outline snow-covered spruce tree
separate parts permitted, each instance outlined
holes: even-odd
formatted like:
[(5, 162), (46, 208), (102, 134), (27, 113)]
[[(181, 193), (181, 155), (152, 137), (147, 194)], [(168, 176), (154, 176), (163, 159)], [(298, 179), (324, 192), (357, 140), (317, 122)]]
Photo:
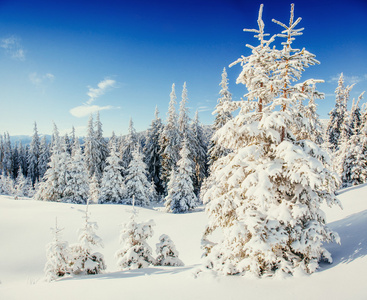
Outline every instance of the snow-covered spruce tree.
[[(335, 91), (336, 97), (336, 101), (334, 109), (329, 113), (330, 117), (327, 127), (326, 132), (328, 145), (330, 149), (334, 152), (338, 150), (339, 146), (341, 143), (342, 131), (346, 129), (345, 127), (343, 130), (343, 124), (345, 124), (345, 118), (347, 118), (347, 103), (349, 99), (349, 94), (354, 85), (345, 87), (344, 84), (344, 80), (343, 73), (341, 73), (338, 83), (338, 86)], [(350, 136), (350, 133), (347, 134)]]
[(67, 166), (63, 162), (62, 152), (60, 139), (58, 130), (56, 125), (54, 123), (53, 138), (52, 147), (50, 161), (46, 172), (40, 185), (38, 190), (34, 196), (36, 200), (51, 201), (61, 201), (63, 196), (63, 192), (65, 188), (66, 180), (66, 170)]
[(102, 174), (106, 164), (106, 159), (108, 155), (108, 148), (107, 143), (103, 136), (102, 124), (100, 120), (100, 117), (99, 112), (97, 112), (95, 125), (96, 129), (95, 131), (96, 149), (96, 168), (95, 172), (98, 174), (96, 175), (99, 180), (102, 178)]
[(39, 166), (40, 146), (40, 142), (37, 130), (37, 126), (35, 121), (34, 126), (34, 132), (30, 146), (28, 154), (27, 163), (28, 161), (28, 171), (27, 173), (31, 180), (32, 184), (32, 186), (35, 182), (35, 181), (40, 179), (39, 176)]
[(128, 132), (127, 136), (123, 139), (120, 138), (119, 151), (121, 162), (123, 175), (126, 175), (126, 171), (133, 157), (132, 153), (137, 146), (138, 144), (138, 139), (136, 131), (133, 124), (132, 118), (130, 118)]
[(184, 264), (178, 257), (179, 254), (173, 242), (168, 235), (164, 234), (162, 235), (161, 235), (159, 239), (159, 243), (156, 244), (156, 252), (158, 256), (157, 255), (156, 261), (156, 265), (161, 266), (184, 266)]
[[(220, 84), (221, 88), (220, 93), (219, 91), (220, 97), (218, 100), (218, 104), (216, 105), (215, 109), (212, 114), (215, 115), (215, 120), (213, 126), (213, 131), (216, 132), (231, 119), (232, 119), (231, 108), (228, 106), (232, 104), (232, 96), (228, 89), (228, 82), (226, 69), (224, 67), (222, 74), (222, 79)], [(209, 159), (208, 163), (209, 167), (218, 159), (228, 154), (228, 150), (223, 148), (222, 145), (218, 144), (214, 134), (210, 141), (208, 152)]]
[(122, 203), (122, 202), (126, 195), (122, 177), (121, 172), (121, 161), (115, 149), (116, 145), (111, 142), (109, 150), (110, 154), (107, 158), (106, 162), (107, 164), (103, 172), (101, 184), (99, 192), (99, 203)]
[(117, 262), (118, 267), (122, 270), (145, 268), (151, 265), (155, 265), (155, 260), (152, 255), (152, 250), (146, 241), (148, 238), (153, 236), (153, 230), (152, 228), (155, 224), (153, 220), (150, 220), (145, 222), (137, 223), (135, 219), (137, 214), (134, 208), (134, 202), (133, 204), (133, 212), (131, 217), (130, 222), (123, 225), (120, 236), (120, 243), (124, 246), (119, 250), (117, 251), (115, 255)]
[(11, 176), (12, 170), (12, 150), (10, 138), (8, 131), (5, 133), (4, 134), (3, 151), (2, 158), (2, 174), (6, 176)]
[(98, 156), (97, 151), (98, 147), (96, 139), (96, 134), (94, 130), (94, 128), (93, 115), (91, 114), (89, 118), (88, 124), (87, 127), (87, 134), (84, 141), (84, 157), (89, 176), (92, 177), (95, 172), (97, 172), (97, 179), (100, 180), (100, 175), (97, 170), (98, 168)]
[(89, 201), (87, 201), (85, 216), (85, 222), (83, 227), (79, 229), (79, 243), (70, 246), (72, 258), (71, 263), (71, 269), (74, 274), (99, 274), (103, 272), (106, 268), (106, 264), (104, 258), (102, 254), (98, 252), (92, 252), (92, 247), (97, 246), (103, 247), (102, 239), (94, 232), (99, 228), (96, 222), (92, 222), (89, 220), (90, 216), (89, 210)]
[(194, 164), (194, 177), (193, 183), (195, 192), (197, 195), (203, 182), (207, 175), (208, 168), (207, 167), (207, 143), (203, 131), (202, 127), (200, 123), (198, 115), (198, 111), (196, 111), (195, 116), (190, 127), (191, 127), (192, 141), (191, 149), (193, 150), (192, 156)]
[[(367, 151), (366, 129), (361, 127), (361, 118), (358, 105), (363, 96), (363, 92), (359, 97), (357, 103), (353, 102), (352, 110), (349, 115), (345, 120), (343, 127), (346, 128), (342, 133), (339, 149), (335, 154), (335, 162), (336, 169), (342, 180), (342, 187), (348, 187), (348, 186), (361, 184), (366, 182), (367, 176)], [(348, 135), (351, 131), (351, 136)]]
[(68, 246), (68, 242), (62, 241), (61, 236), (61, 232), (63, 229), (58, 228), (57, 219), (56, 217), (56, 223), (55, 228), (51, 228), (53, 236), (53, 241), (47, 244), (46, 249), (46, 253), (47, 261), (44, 269), (46, 281), (52, 281), (64, 276), (67, 274), (70, 274), (70, 262), (69, 264), (70, 256), (70, 251)]
[[(18, 145), (19, 164), (19, 165), (22, 169), (23, 173), (23, 175), (27, 177), (27, 171), (28, 167), (27, 160), (28, 152), (27, 147), (24, 147), (21, 141), (20, 141)], [(40, 173), (40, 179), (43, 177), (43, 173), (42, 176)], [(42, 145), (42, 139), (41, 141), (41, 147)], [(1, 134), (0, 137), (1, 139)], [(40, 154), (41, 156), (41, 153)]]
[(89, 185), (89, 198), (91, 203), (97, 204), (99, 200), (99, 190), (100, 188), (99, 183), (96, 176), (94, 175), (90, 178)]
[(40, 143), (40, 147), (39, 164), (38, 163), (40, 179), (42, 179), (48, 167), (48, 164), (50, 160), (50, 151), (49, 146), (46, 141), (46, 136), (43, 136)]
[[(294, 20), (294, 6), (292, 5), (289, 27), (280, 22), (274, 21), (286, 29), (277, 36), (286, 38), (281, 51), (271, 47), (274, 37), (265, 40), (264, 27), (261, 4), (258, 19), (259, 30), (244, 30), (255, 32), (260, 44), (256, 47), (248, 45), (252, 52), (249, 56), (238, 59), (234, 64), (241, 63), (242, 70), (236, 82), (245, 84), (248, 92), (245, 96), (249, 100), (237, 103), (241, 109), (236, 117), (229, 121), (216, 133), (218, 142), (232, 151), (228, 155), (217, 160), (212, 167), (212, 185), (203, 196), (209, 221), (203, 237), (206, 258), (205, 266), (223, 274), (243, 274), (248, 272), (257, 276), (292, 274), (298, 270), (311, 273), (317, 269), (319, 260), (323, 258), (331, 261), (330, 253), (323, 247), (322, 243), (340, 239), (325, 224), (325, 217), (319, 206), (325, 201), (329, 205), (339, 203), (334, 194), (339, 178), (330, 171), (329, 160), (326, 153), (310, 140), (296, 140), (293, 130), (298, 127), (295, 108), (300, 100), (307, 98), (304, 87), (319, 81), (311, 80), (292, 85), (292, 81), (298, 81), (304, 68), (317, 63), (313, 55), (304, 49), (300, 50), (291, 48), (294, 37), (302, 34), (302, 29), (294, 29), (301, 19)], [(208, 240), (209, 235), (219, 227), (223, 232), (223, 239), (216, 244)]]
[(351, 124), (350, 125), (352, 132), (352, 134), (360, 134), (360, 133), (362, 126), (362, 115), (360, 106), (360, 102), (362, 99), (365, 92), (362, 92), (358, 98), (358, 99), (355, 103), (355, 99), (353, 99), (353, 102), (350, 115), (350, 120)]
[(144, 206), (149, 206), (151, 200), (153, 196), (151, 193), (151, 185), (147, 178), (147, 167), (143, 160), (143, 155), (137, 147), (132, 154), (132, 159), (127, 170), (126, 175), (125, 183), (126, 193), (126, 197), (125, 204), (132, 204), (133, 198), (135, 196), (135, 205)]
[(182, 148), (180, 152), (181, 159), (177, 163), (178, 170), (176, 174), (173, 168), (168, 188), (168, 194), (165, 199), (165, 206), (167, 212), (178, 213), (184, 213), (194, 209), (197, 204), (197, 198), (194, 192), (194, 189), (191, 177), (193, 173), (193, 162), (189, 157), (190, 153), (187, 145), (187, 141), (188, 140), (184, 139)]
[(146, 143), (144, 149), (145, 162), (148, 168), (148, 179), (153, 180), (156, 187), (156, 192), (162, 195), (164, 191), (160, 176), (162, 167), (161, 158), (160, 136), (163, 130), (163, 125), (161, 120), (158, 115), (159, 113), (157, 106), (155, 112), (155, 119), (151, 121), (151, 125), (147, 132)]
[(175, 83), (172, 86), (172, 91), (170, 94), (170, 98), (169, 107), (167, 115), (167, 121), (162, 133), (160, 137), (160, 141), (162, 162), (162, 171), (160, 176), (163, 186), (165, 190), (165, 194), (167, 194), (167, 186), (170, 176), (172, 169), (176, 167), (177, 161), (179, 160), (180, 142), (180, 137), (177, 120), (178, 119), (177, 114), (175, 110), (176, 99), (175, 88)]
[(68, 177), (64, 193), (64, 197), (66, 201), (79, 204), (85, 204), (89, 196), (89, 183), (87, 170), (85, 165), (83, 156), (80, 147), (79, 140), (76, 138), (72, 150), (72, 154), (70, 163), (68, 167)]
[[(21, 166), (20, 166), (18, 171), (18, 175), (15, 182), (15, 193), (16, 197), (21, 197), (28, 196), (28, 191), (29, 189), (28, 182), (23, 173)], [(30, 184), (30, 181), (29, 182)]]
[(187, 107), (187, 103), (188, 99), (186, 82), (184, 82), (182, 93), (182, 99), (180, 103), (178, 121), (178, 128), (180, 133), (181, 139), (182, 140), (186, 137), (187, 139), (190, 130), (189, 125), (190, 121), (188, 108)]

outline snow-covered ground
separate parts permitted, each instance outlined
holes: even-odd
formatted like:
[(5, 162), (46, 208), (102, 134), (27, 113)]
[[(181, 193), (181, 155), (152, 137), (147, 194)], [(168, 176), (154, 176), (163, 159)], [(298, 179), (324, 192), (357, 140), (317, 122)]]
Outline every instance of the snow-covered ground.
[(200, 265), (201, 258), (200, 239), (207, 220), (202, 208), (192, 213), (175, 215), (162, 212), (160, 207), (151, 209), (138, 208), (138, 222), (153, 218), (156, 224), (154, 236), (148, 241), (154, 251), (160, 235), (164, 233), (170, 236), (180, 253), (179, 258), (185, 263), (185, 267), (153, 267), (130, 271), (118, 271), (114, 254), (120, 248), (119, 241), (120, 224), (128, 221), (131, 214), (131, 207), (120, 205), (94, 205), (90, 207), (92, 221), (97, 221), (99, 226), (97, 233), (104, 241), (105, 248), (95, 250), (103, 253), (107, 263), (107, 271), (104, 275), (84, 276), (77, 276), (48, 283), (43, 281), (43, 270), (46, 260), (45, 245), (53, 239), (50, 230), (54, 225), (57, 216), (59, 227), (65, 228), (63, 232), (63, 239), (71, 243), (77, 242), (77, 229), (82, 225), (85, 206), (60, 203), (42, 202), (26, 199), (16, 200), (7, 196), (0, 196), (0, 299), (173, 299), (314, 299), (367, 299), (367, 184), (339, 191), (339, 197), (344, 207), (343, 211), (337, 207), (325, 210), (330, 227), (340, 234), (342, 245), (331, 244), (326, 247), (333, 254), (334, 264), (322, 264), (318, 272), (310, 276), (294, 277), (283, 279), (257, 279), (238, 276), (216, 276), (210, 272), (202, 273), (197, 277), (193, 276)]

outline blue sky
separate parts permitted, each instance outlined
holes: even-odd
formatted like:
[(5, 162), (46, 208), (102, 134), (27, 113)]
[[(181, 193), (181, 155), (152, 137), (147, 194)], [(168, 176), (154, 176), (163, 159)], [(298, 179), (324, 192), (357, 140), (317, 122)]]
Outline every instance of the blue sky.
[[(193, 1), (23, 1), (0, 1), (0, 132), (8, 131), (11, 135), (32, 134), (33, 122), (37, 122), (40, 133), (51, 133), (53, 120), (62, 133), (70, 132), (71, 126), (75, 126), (79, 135), (84, 134), (89, 115), (79, 108), (84, 105), (103, 108), (100, 113), (105, 135), (110, 136), (113, 129), (118, 134), (126, 133), (130, 117), (132, 117), (137, 131), (146, 130), (154, 116), (154, 108), (158, 105), (161, 118), (165, 121), (172, 82), (176, 84), (176, 92), (179, 101), (183, 83), (187, 83), (191, 116), (198, 108), (201, 121), (205, 124), (210, 124), (214, 118), (211, 114), (217, 102), (222, 69), (242, 55), (249, 55), (249, 50), (244, 44), (256, 42), (251, 33), (242, 32), (242, 28), (255, 28), (259, 4), (264, 3), (263, 17), (267, 31), (272, 34), (280, 32), (279, 26), (271, 22), (272, 17), (283, 22), (288, 22), (291, 1), (252, 1), (248, 0), (206, 1), (199, 0)], [(356, 97), (367, 88), (367, 0), (337, 1), (309, 0), (305, 1), (295, 1), (295, 17), (302, 17), (301, 27), (305, 28), (303, 35), (296, 40), (295, 45), (314, 53), (321, 64), (310, 68), (304, 74), (303, 79), (311, 78), (324, 79), (325, 83), (319, 84), (318, 89), (326, 94), (326, 100), (319, 101), (319, 114), (324, 119), (334, 104), (334, 92), (339, 74), (343, 72), (346, 77), (347, 84), (356, 83), (351, 96)], [(234, 83), (241, 69), (238, 65), (227, 70), (229, 77), (229, 88), (235, 99), (240, 99), (245, 92), (245, 87)]]

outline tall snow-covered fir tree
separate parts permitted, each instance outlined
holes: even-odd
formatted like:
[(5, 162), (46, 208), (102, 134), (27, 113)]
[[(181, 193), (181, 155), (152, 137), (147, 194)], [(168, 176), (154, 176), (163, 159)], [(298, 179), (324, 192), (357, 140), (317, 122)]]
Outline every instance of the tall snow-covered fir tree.
[(38, 163), (40, 179), (42, 179), (48, 167), (48, 164), (50, 160), (50, 151), (49, 146), (46, 141), (46, 136), (43, 136), (40, 143), (40, 148), (39, 163)]
[(167, 192), (167, 186), (170, 176), (172, 169), (176, 167), (177, 161), (179, 160), (180, 142), (180, 137), (177, 120), (178, 119), (177, 114), (175, 108), (176, 100), (175, 87), (175, 83), (172, 86), (172, 91), (170, 94), (170, 99), (166, 125), (165, 125), (160, 138), (162, 165), (161, 179), (166, 194)]
[(178, 169), (176, 173), (173, 168), (168, 188), (168, 193), (165, 199), (165, 206), (167, 212), (178, 213), (184, 213), (194, 209), (197, 204), (197, 198), (194, 192), (193, 181), (192, 183), (193, 165), (194, 165), (193, 161), (189, 158), (190, 154), (187, 144), (187, 140), (184, 138), (182, 148), (180, 152), (181, 157), (177, 164)]
[(74, 145), (73, 145), (70, 163), (68, 167), (68, 178), (65, 189), (64, 193), (64, 197), (70, 202), (81, 204), (85, 204), (89, 196), (89, 186), (88, 173), (86, 168), (78, 139), (75, 139)]
[(336, 170), (341, 177), (342, 181), (342, 187), (347, 187), (360, 184), (365, 183), (367, 179), (367, 154), (366, 123), (362, 128), (361, 123), (361, 115), (359, 105), (364, 93), (361, 93), (357, 102), (353, 101), (353, 106), (348, 116), (344, 121), (342, 134), (340, 140), (339, 148), (335, 155), (335, 164)]
[[(306, 87), (321, 81), (311, 79), (301, 83), (291, 84), (299, 81), (302, 71), (308, 66), (317, 64), (315, 56), (304, 49), (292, 49), (292, 43), (295, 37), (302, 34), (302, 29), (295, 28), (302, 18), (294, 19), (294, 5), (291, 6), (291, 15), (289, 25), (273, 20), (285, 29), (277, 36), (286, 39), (281, 50), (271, 47), (275, 37), (265, 38), (261, 4), (258, 19), (259, 30), (244, 30), (253, 32), (260, 42), (258, 46), (247, 45), (251, 50), (251, 55), (242, 57), (231, 65), (241, 63), (242, 70), (236, 81), (245, 85), (248, 91), (245, 97), (249, 100), (237, 103), (240, 110), (236, 116), (217, 131), (216, 138), (219, 143), (231, 151), (228, 155), (217, 160), (212, 167), (212, 185), (203, 196), (209, 221), (203, 237), (203, 243), (206, 257), (205, 266), (224, 274), (243, 274), (248, 272), (258, 276), (293, 274), (297, 270), (307, 273), (312, 273), (317, 269), (319, 260), (324, 259), (331, 261), (330, 253), (323, 247), (323, 243), (335, 240), (339, 241), (338, 235), (328, 228), (320, 206), (324, 201), (329, 205), (339, 203), (334, 194), (338, 184), (338, 176), (330, 170), (330, 161), (326, 152), (310, 140), (297, 140), (294, 130), (299, 127), (298, 121), (297, 103), (309, 97)], [(209, 237), (219, 227), (223, 232), (223, 239), (216, 243), (209, 241)]]
[(164, 190), (162, 183), (160, 179), (160, 175), (162, 170), (161, 154), (160, 137), (163, 130), (163, 125), (161, 120), (159, 117), (159, 112), (156, 106), (155, 115), (155, 119), (151, 121), (151, 125), (147, 132), (146, 141), (144, 149), (145, 162), (148, 168), (148, 179), (153, 180), (156, 187), (157, 194), (163, 194)]
[(12, 150), (10, 138), (8, 131), (7, 133), (4, 133), (3, 146), (2, 165), (2, 174), (6, 176), (12, 176)]
[(132, 118), (130, 118), (128, 132), (124, 139), (120, 138), (119, 145), (119, 151), (122, 167), (122, 171), (124, 176), (126, 171), (130, 163), (133, 158), (132, 154), (135, 148), (137, 147), (138, 143), (138, 139), (136, 131), (133, 124)]
[(97, 173), (97, 178), (101, 179), (104, 168), (106, 164), (106, 159), (108, 155), (108, 148), (107, 143), (103, 136), (103, 132), (102, 125), (100, 118), (99, 112), (97, 112), (95, 125), (96, 129), (95, 131), (96, 149), (96, 168), (95, 172)]
[(143, 159), (143, 155), (138, 147), (132, 152), (132, 159), (127, 170), (126, 175), (125, 183), (126, 193), (126, 198), (125, 203), (132, 204), (133, 198), (135, 196), (135, 205), (144, 206), (149, 206), (150, 202), (154, 197), (151, 192), (151, 185), (147, 177), (147, 167)]
[(97, 177), (99, 181), (100, 179), (100, 175), (102, 175), (98, 173), (98, 161), (97, 148), (98, 148), (94, 126), (93, 115), (91, 114), (89, 118), (88, 124), (87, 127), (87, 134), (84, 141), (84, 157), (89, 176), (92, 177), (95, 172), (97, 172)]
[(71, 269), (74, 274), (99, 274), (103, 272), (106, 268), (106, 264), (104, 258), (102, 254), (98, 252), (92, 252), (93, 246), (98, 246), (103, 247), (103, 243), (101, 238), (94, 232), (99, 228), (96, 222), (90, 222), (89, 201), (87, 201), (86, 209), (84, 219), (85, 217), (85, 222), (82, 228), (79, 229), (79, 236), (78, 238), (79, 242), (70, 246), (71, 255), (72, 255), (71, 265)]
[(38, 179), (39, 181), (39, 166), (40, 146), (40, 142), (38, 134), (36, 122), (34, 124), (34, 132), (30, 146), (28, 154), (27, 163), (28, 161), (28, 171), (27, 173), (31, 180), (33, 185)]
[(151, 265), (155, 265), (155, 260), (152, 255), (152, 250), (146, 241), (148, 238), (153, 236), (153, 230), (152, 228), (155, 224), (153, 220), (148, 221), (139, 223), (135, 220), (137, 212), (135, 210), (133, 201), (133, 212), (130, 221), (122, 226), (120, 237), (120, 243), (124, 246), (114, 254), (117, 260), (118, 267), (122, 270), (145, 268)]
[(68, 242), (61, 240), (61, 233), (63, 229), (59, 229), (57, 222), (57, 218), (55, 228), (51, 228), (53, 236), (53, 241), (47, 244), (46, 249), (46, 255), (47, 259), (46, 264), (44, 269), (46, 281), (50, 281), (55, 280), (66, 275), (66, 274), (70, 274), (70, 267), (69, 263), (70, 257), (70, 253), (68, 245)]
[(208, 168), (207, 163), (207, 143), (203, 131), (203, 129), (200, 123), (198, 115), (198, 111), (196, 111), (195, 116), (192, 122), (190, 127), (192, 136), (192, 143), (191, 148), (192, 152), (192, 156), (194, 164), (194, 175), (193, 179), (194, 189), (196, 194), (198, 193), (203, 182), (207, 175)]
[(125, 199), (126, 195), (123, 180), (121, 173), (121, 160), (118, 155), (116, 151), (116, 146), (114, 143), (110, 143), (109, 150), (109, 155), (106, 160), (107, 164), (103, 172), (101, 184), (99, 192), (99, 203), (122, 203), (123, 199)]
[(67, 151), (65, 143), (61, 144), (61, 139), (60, 139), (58, 130), (56, 125), (54, 124), (53, 138), (52, 151), (50, 161), (46, 172), (35, 196), (36, 200), (53, 201), (62, 201), (65, 194), (66, 184), (67, 186), (67, 180), (69, 179), (68, 168), (70, 161), (70, 157)]
[[(212, 128), (215, 133), (217, 131), (231, 119), (232, 119), (231, 108), (228, 106), (232, 104), (232, 96), (228, 89), (228, 81), (226, 69), (224, 67), (222, 74), (222, 79), (220, 84), (221, 88), (220, 93), (219, 91), (220, 97), (218, 100), (218, 104), (216, 105), (215, 109), (212, 114), (215, 115), (215, 120)], [(215, 135), (214, 134), (210, 141), (208, 152), (209, 159), (208, 163), (210, 167), (217, 159), (218, 159), (228, 153), (228, 150), (224, 149), (221, 144), (220, 146), (215, 139)]]
[[(337, 151), (339, 148), (339, 144), (341, 144), (341, 140), (343, 132), (343, 130), (347, 130), (349, 129), (342, 125), (345, 124), (345, 120), (348, 114), (347, 109), (347, 103), (349, 99), (350, 90), (352, 89), (354, 85), (345, 87), (344, 84), (344, 77), (342, 72), (338, 82), (338, 86), (335, 91), (336, 97), (336, 101), (334, 109), (331, 110), (329, 114), (330, 116), (326, 131), (328, 146), (333, 152)], [(350, 136), (350, 132), (348, 132), (347, 136)]]

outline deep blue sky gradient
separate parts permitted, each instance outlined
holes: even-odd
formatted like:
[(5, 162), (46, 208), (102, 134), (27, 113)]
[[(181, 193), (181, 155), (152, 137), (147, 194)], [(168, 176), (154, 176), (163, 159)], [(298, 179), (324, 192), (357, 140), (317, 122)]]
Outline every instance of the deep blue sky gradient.
[[(156, 104), (161, 112), (161, 118), (165, 120), (172, 83), (176, 83), (176, 92), (179, 102), (183, 83), (187, 81), (190, 111), (193, 117), (196, 108), (200, 110), (199, 115), (203, 123), (210, 124), (214, 118), (211, 114), (217, 102), (222, 69), (241, 56), (251, 53), (245, 44), (257, 44), (252, 34), (243, 32), (242, 28), (256, 28), (257, 15), (260, 3), (264, 3), (263, 17), (267, 31), (273, 35), (282, 29), (271, 21), (272, 17), (287, 24), (291, 1), (202, 1), (26, 1), (0, 1), (0, 40), (15, 36), (25, 53), (25, 60), (13, 59), (10, 53), (0, 48), (0, 132), (7, 131), (12, 135), (32, 133), (33, 122), (37, 121), (40, 133), (51, 133), (53, 120), (62, 132), (69, 132), (73, 124), (82, 136), (88, 117), (77, 118), (68, 113), (71, 108), (81, 105), (88, 100), (88, 86), (96, 87), (99, 82), (107, 78), (116, 80), (115, 86), (97, 99), (94, 104), (102, 106), (111, 105), (116, 109), (100, 111), (106, 137), (115, 129), (116, 134), (126, 133), (130, 116), (138, 131), (147, 129), (153, 117)], [(321, 64), (305, 71), (303, 79), (311, 78), (324, 79), (326, 83), (318, 85), (318, 89), (326, 94), (326, 100), (319, 102), (319, 114), (324, 119), (335, 103), (333, 94), (337, 83), (334, 79), (343, 71), (348, 83), (357, 82), (351, 96), (358, 97), (359, 93), (367, 89), (367, 0), (331, 1), (295, 1), (295, 15), (303, 19), (299, 27), (305, 27), (304, 34), (295, 41), (295, 45), (314, 53)], [(240, 99), (245, 92), (244, 86), (234, 84), (241, 67), (236, 66), (227, 70), (234, 99)], [(42, 80), (37, 84), (31, 82), (30, 75), (34, 74)], [(43, 77), (48, 73), (54, 76), (53, 81)]]

